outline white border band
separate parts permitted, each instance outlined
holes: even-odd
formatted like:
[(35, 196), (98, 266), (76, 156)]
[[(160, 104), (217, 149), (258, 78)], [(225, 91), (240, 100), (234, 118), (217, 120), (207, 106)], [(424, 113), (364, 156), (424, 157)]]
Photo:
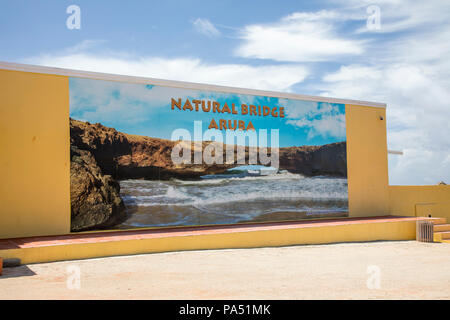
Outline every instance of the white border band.
[(0, 69), (57, 75), (84, 78), (132, 83), (147, 84), (181, 88), (199, 90), (204, 90), (228, 93), (243, 94), (291, 99), (321, 102), (335, 103), (382, 108), (387, 108), (385, 103), (372, 102), (356, 100), (344, 99), (296, 94), (252, 89), (248, 89), (233, 87), (186, 82), (151, 78), (111, 74), (76, 70), (42, 66), (4, 62), (0, 62)]

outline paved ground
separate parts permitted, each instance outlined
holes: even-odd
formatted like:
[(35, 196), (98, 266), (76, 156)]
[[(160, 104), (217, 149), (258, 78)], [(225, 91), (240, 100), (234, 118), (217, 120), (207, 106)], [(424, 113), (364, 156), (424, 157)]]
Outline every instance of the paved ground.
[(0, 299), (231, 299), (440, 299), (450, 299), (450, 244), (422, 243), (411, 241), (393, 242), (351, 243), (273, 248), (239, 249), (181, 252), (117, 257), (30, 265), (5, 269), (0, 279)]

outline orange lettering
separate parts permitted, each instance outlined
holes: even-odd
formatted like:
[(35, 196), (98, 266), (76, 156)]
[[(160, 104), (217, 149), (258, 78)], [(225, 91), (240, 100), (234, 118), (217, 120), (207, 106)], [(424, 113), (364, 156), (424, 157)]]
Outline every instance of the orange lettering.
[(271, 113), (273, 117), (278, 117), (278, 112), (276, 111), (277, 109), (277, 107), (275, 107), (273, 108)]
[(231, 111), (228, 106), (227, 103), (225, 103), (222, 109), (222, 113), (228, 112), (230, 115)]
[(248, 106), (244, 104), (242, 104), (241, 107), (241, 113), (244, 115), (248, 114)]
[(193, 108), (189, 100), (190, 99), (186, 99), (186, 101), (183, 107), (183, 111), (184, 110), (188, 109), (192, 111), (193, 109)]
[(208, 128), (208, 129), (215, 128), (213, 129), (218, 129), (217, 123), (216, 123), (214, 119), (212, 119), (210, 124)]
[(171, 107), (173, 111), (175, 106), (180, 110), (181, 110), (181, 98), (178, 99), (178, 103), (175, 99), (171, 98)]
[(233, 102), (232, 105), (232, 114), (238, 114), (238, 113), (235, 108), (235, 104)]
[(241, 120), (239, 120), (238, 125), (239, 130), (245, 130), (245, 122)]
[(209, 100), (206, 108), (205, 103), (206, 102), (202, 100), (202, 110), (205, 112), (209, 112), (211, 108), (211, 103)]
[(219, 120), (220, 126), (220, 130), (224, 130), (225, 129), (226, 131), (227, 127), (226, 124), (226, 120), (221, 119)]
[(218, 114), (219, 113), (221, 113), (220, 107), (220, 103), (214, 101), (213, 104), (213, 112), (215, 113), (217, 109)]
[(194, 100), (192, 101), (195, 105), (195, 110), (198, 111), (199, 111), (199, 104), (203, 101), (198, 100)]

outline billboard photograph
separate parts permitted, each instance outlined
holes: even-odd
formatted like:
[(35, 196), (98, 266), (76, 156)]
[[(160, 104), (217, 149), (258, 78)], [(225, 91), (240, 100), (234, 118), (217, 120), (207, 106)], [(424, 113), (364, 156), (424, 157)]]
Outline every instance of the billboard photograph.
[(70, 77), (69, 82), (70, 104), (71, 174), (71, 221), (72, 231), (101, 228), (120, 229), (155, 227), (188, 226), (284, 221), (326, 217), (342, 217), (348, 215), (345, 104), (246, 94)]

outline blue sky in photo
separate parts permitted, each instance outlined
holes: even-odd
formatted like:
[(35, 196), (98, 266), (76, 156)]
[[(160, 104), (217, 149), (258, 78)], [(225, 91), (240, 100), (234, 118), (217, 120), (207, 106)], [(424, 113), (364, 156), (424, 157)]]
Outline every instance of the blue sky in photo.
[[(216, 1), (198, 0), (134, 1), (104, 0), (49, 0), (43, 1), (16, 0), (0, 2), (0, 61), (24, 63), (73, 69), (256, 89), (387, 103), (386, 117), (388, 149), (403, 151), (403, 156), (389, 155), (389, 180), (391, 184), (435, 184), (442, 180), (450, 184), (450, 135), (442, 134), (450, 131), (450, 44), (450, 1), (436, 0), (423, 1), (411, 0), (323, 0), (311, 1), (289, 0), (230, 0)], [(66, 11), (70, 5), (78, 5), (81, 11), (81, 29), (67, 29), (66, 22), (70, 15)], [(290, 119), (290, 126), (306, 124), (305, 119)], [(137, 132), (146, 133), (139, 125), (131, 126)], [(132, 108), (130, 115), (123, 118), (130, 120), (136, 110)], [(309, 133), (310, 142), (319, 137)], [(114, 122), (103, 113), (105, 121)]]
[[(202, 121), (203, 134), (208, 128), (213, 118), (219, 127), (221, 120), (231, 120), (234, 127), (234, 120), (243, 120), (247, 127), (250, 121), (255, 128), (258, 135), (261, 129), (267, 130), (268, 146), (271, 146), (271, 129), (278, 129), (280, 147), (311, 145), (321, 145), (346, 140), (345, 123), (345, 105), (269, 97), (174, 88), (152, 85), (124, 83), (71, 77), (69, 81), (70, 95), (70, 116), (75, 119), (96, 123), (98, 122), (122, 132), (172, 140), (173, 131), (177, 129), (187, 129), (194, 141), (194, 121)], [(238, 114), (220, 113), (214, 113), (212, 109), (208, 112), (191, 110), (179, 110), (176, 106), (173, 110), (171, 105), (172, 97), (176, 100), (181, 99), (183, 105), (188, 98), (195, 109), (193, 100), (218, 101), (222, 109), (226, 103), (231, 110), (233, 102)], [(267, 116), (243, 115), (241, 107), (242, 104), (273, 108), (277, 107), (278, 116), (274, 118), (271, 114)], [(222, 130), (223, 143), (226, 141), (226, 129)], [(280, 107), (284, 107), (284, 117), (279, 116)], [(235, 133), (245, 135), (244, 131), (237, 130)]]

